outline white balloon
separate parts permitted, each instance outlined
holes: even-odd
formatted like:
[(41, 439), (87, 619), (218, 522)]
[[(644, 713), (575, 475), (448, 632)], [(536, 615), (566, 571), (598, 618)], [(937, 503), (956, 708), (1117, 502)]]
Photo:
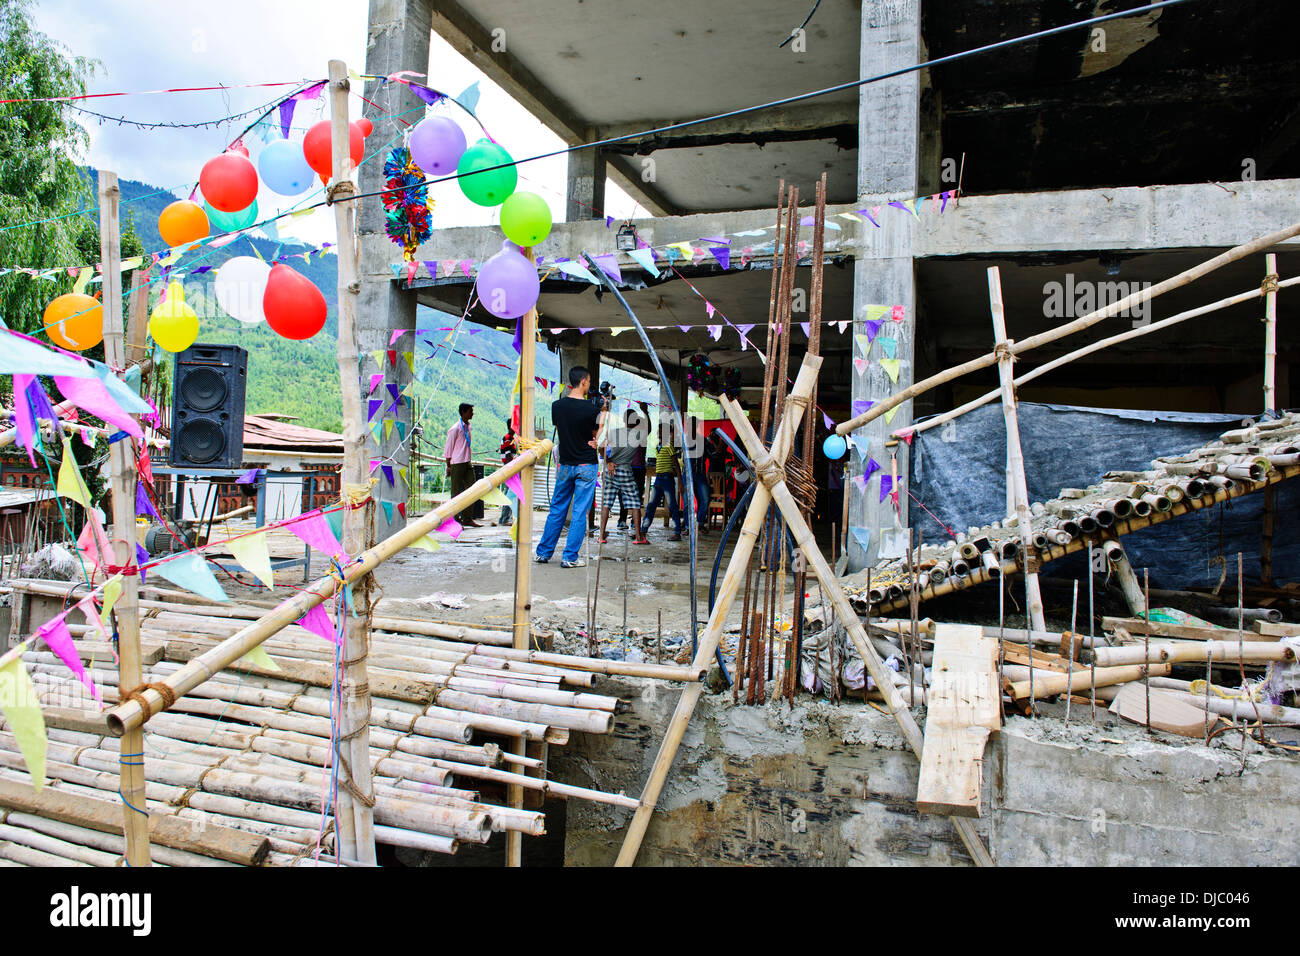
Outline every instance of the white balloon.
[(248, 255), (230, 259), (218, 269), (214, 285), (214, 291), (218, 303), (225, 312), (243, 323), (254, 324), (266, 321), (262, 304), (270, 273), (270, 267), (262, 260)]

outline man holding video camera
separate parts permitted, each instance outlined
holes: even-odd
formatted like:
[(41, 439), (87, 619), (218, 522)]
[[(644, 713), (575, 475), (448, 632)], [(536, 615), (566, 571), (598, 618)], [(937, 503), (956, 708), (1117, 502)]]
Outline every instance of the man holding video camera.
[(551, 496), (550, 509), (535, 555), (536, 563), (548, 563), (555, 551), (568, 509), (572, 503), (572, 517), (560, 565), (565, 568), (584, 567), (585, 563), (579, 555), (588, 527), (588, 516), (594, 499), (599, 469), (596, 434), (604, 420), (612, 398), (612, 390), (602, 386), (602, 396), (594, 401), (588, 398), (591, 381), (589, 370), (576, 365), (569, 372), (570, 393), (552, 403), (552, 420), (557, 436), (555, 453), (557, 461), (556, 482)]

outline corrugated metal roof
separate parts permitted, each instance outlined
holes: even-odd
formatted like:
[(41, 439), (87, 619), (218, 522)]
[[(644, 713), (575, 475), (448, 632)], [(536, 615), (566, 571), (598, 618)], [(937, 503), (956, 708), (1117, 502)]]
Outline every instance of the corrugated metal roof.
[(342, 435), (321, 430), (309, 428), (282, 420), (282, 416), (246, 415), (244, 422), (244, 449), (291, 449), (322, 453), (343, 453)]

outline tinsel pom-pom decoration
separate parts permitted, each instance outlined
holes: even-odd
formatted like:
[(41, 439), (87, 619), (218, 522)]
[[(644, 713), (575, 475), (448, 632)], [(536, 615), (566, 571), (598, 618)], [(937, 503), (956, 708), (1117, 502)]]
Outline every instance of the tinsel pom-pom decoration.
[(432, 202), (428, 197), (424, 173), (413, 161), (409, 150), (404, 147), (395, 147), (384, 164), (385, 188), (382, 198), (386, 211), (386, 231), (392, 241), (402, 246), (405, 260), (413, 262), (418, 246), (431, 237), (432, 227), (430, 212)]

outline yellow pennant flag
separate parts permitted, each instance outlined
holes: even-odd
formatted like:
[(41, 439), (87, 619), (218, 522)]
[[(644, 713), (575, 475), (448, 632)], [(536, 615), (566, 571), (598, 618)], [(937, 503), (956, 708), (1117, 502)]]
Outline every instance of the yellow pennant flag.
[(38, 791), (43, 787), (45, 774), (47, 743), (46, 729), (35, 690), (20, 655), (16, 656), (0, 669), (0, 709), (16, 739), (27, 766), (34, 788)]
[(391, 418), (385, 418), (383, 421), (383, 431), (384, 439), (386, 440), (390, 437), (394, 427), (395, 420)]
[(898, 379), (901, 362), (901, 360), (897, 359), (881, 358), (880, 364), (890, 376), (892, 382), (896, 383)]
[(76, 464), (70, 441), (65, 433), (62, 438), (63, 456), (58, 475), (56, 486), (57, 493), (61, 496), (69, 498), (86, 508), (90, 508), (91, 504), (88, 490)]
[(231, 553), (243, 568), (252, 574), (269, 589), (274, 589), (274, 574), (271, 566), (266, 534), (264, 532), (228, 540), (225, 543)]
[(94, 271), (92, 267), (83, 267), (80, 271), (77, 278), (74, 283), (73, 289), (74, 293), (83, 294), (86, 287), (93, 275)]
[(100, 616), (103, 623), (107, 625), (112, 610), (123, 589), (123, 575), (119, 572), (106, 582), (103, 589), (103, 601)]
[(518, 521), (511, 523), (509, 535), (511, 540), (517, 543), (518, 541)]
[(409, 484), (408, 479), (408, 470), (406, 466), (398, 467), (397, 471), (403, 482)]
[(498, 487), (494, 487), (482, 500), (485, 505), (496, 505), (505, 506), (511, 503)]
[(900, 406), (896, 406), (883, 413), (887, 424), (891, 424), (894, 417), (897, 413)]
[(253, 665), (274, 671), (281, 670), (262, 645), (258, 645), (242, 656), (241, 660)]
[(424, 536), (412, 543), (411, 547), (428, 551), (439, 551), (441, 546), (438, 541), (428, 534)]
[(866, 316), (867, 320), (874, 321), (879, 320), (890, 308), (884, 305), (866, 305)]
[(405, 351), (401, 353), (407, 364), (413, 376), (414, 374), (414, 351)]

